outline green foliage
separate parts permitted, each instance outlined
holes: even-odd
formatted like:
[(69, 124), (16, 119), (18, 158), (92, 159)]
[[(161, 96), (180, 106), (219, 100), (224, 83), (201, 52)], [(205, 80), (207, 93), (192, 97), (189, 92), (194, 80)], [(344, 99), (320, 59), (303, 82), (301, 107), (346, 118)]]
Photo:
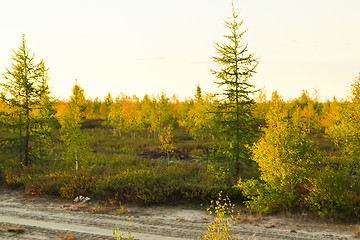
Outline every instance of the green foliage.
[[(125, 240), (126, 239), (129, 240), (134, 240), (134, 238), (132, 234), (133, 230), (133, 226), (131, 224), (131, 220), (129, 217), (127, 227), (126, 237)], [(125, 235), (120, 231), (120, 230), (118, 226), (117, 225), (115, 229), (113, 229), (113, 237), (114, 237), (118, 240), (124, 239), (123, 236)]]
[(216, 196), (217, 192), (223, 189), (231, 194), (231, 186), (226, 187), (222, 184), (216, 183), (215, 180), (208, 176), (202, 168), (195, 164), (180, 164), (182, 165), (160, 166), (150, 169), (129, 170), (129, 169), (123, 170), (111, 175), (102, 177), (96, 184), (94, 191), (97, 196), (102, 197), (108, 197), (115, 192), (119, 193), (119, 201), (125, 201), (136, 202), (142, 204), (164, 203), (168, 201), (178, 200), (182, 199), (187, 200), (208, 200)]
[(213, 59), (218, 66), (220, 70), (211, 70), (217, 79), (215, 82), (223, 91), (217, 105), (217, 109), (215, 110), (217, 122), (220, 127), (220, 136), (224, 141), (223, 148), (230, 153), (227, 160), (233, 162), (235, 170), (235, 177), (239, 177), (241, 168), (241, 163), (248, 162), (248, 150), (247, 146), (252, 143), (255, 131), (254, 126), (253, 108), (255, 103), (251, 96), (255, 91), (253, 86), (250, 81), (257, 65), (257, 61), (252, 53), (248, 52), (247, 44), (243, 42), (243, 36), (246, 31), (241, 29), (243, 21), (238, 22), (238, 15), (233, 4), (232, 16), (229, 21), (225, 21), (225, 26), (229, 29), (230, 35), (224, 36), (228, 43), (216, 43), (215, 47), (217, 54)]
[(120, 137), (122, 136), (123, 120), (123, 109), (122, 104), (124, 100), (124, 96), (118, 96), (113, 103), (110, 104), (109, 109), (106, 120), (106, 123), (113, 128), (113, 132), (114, 136), (117, 132)]
[(225, 168), (221, 165), (211, 164), (211, 163), (207, 165), (207, 171), (208, 175), (213, 176), (214, 179), (219, 182), (223, 182), (227, 179), (228, 175), (228, 172), (226, 168)]
[(94, 176), (91, 176), (89, 172), (83, 171), (76, 173), (69, 172), (65, 171), (50, 171), (40, 166), (31, 166), (22, 171), (16, 170), (6, 170), (3, 175), (5, 182), (9, 184), (24, 185), (26, 192), (30, 194), (42, 195), (51, 194), (60, 196), (66, 198), (73, 198), (79, 195), (88, 195), (90, 191), (96, 180)]
[(253, 159), (258, 165), (260, 173), (260, 179), (240, 180), (238, 186), (242, 190), (244, 195), (251, 199), (247, 203), (253, 209), (260, 212), (270, 212), (277, 208), (289, 210), (295, 206), (299, 205), (302, 200), (302, 195), (301, 193), (312, 174), (317, 163), (319, 163), (319, 155), (315, 149), (312, 142), (307, 137), (303, 130), (289, 121), (285, 113), (279, 108), (274, 107), (267, 116), (267, 128), (263, 127), (264, 134), (260, 140), (252, 147)]
[(359, 175), (358, 171), (360, 168), (359, 156), (360, 152), (360, 114), (360, 75), (354, 81), (351, 87), (351, 92), (350, 101), (344, 101), (340, 103), (334, 101), (330, 109), (327, 120), (327, 127), (326, 132), (331, 140), (340, 148), (341, 156), (335, 163), (328, 163), (318, 171), (317, 177), (314, 177), (309, 185), (309, 195), (306, 199), (311, 207), (319, 212), (320, 215), (328, 216), (339, 216), (343, 217), (351, 214), (355, 214), (359, 215), (359, 208), (358, 206), (360, 197), (359, 184)]
[(205, 239), (216, 240), (231, 240), (235, 239), (234, 233), (232, 232), (231, 228), (237, 218), (233, 214), (235, 213), (234, 209), (235, 205), (231, 203), (230, 198), (222, 196), (222, 192), (220, 192), (216, 201), (211, 200), (211, 206), (207, 209), (211, 218), (214, 214), (215, 216), (213, 221), (208, 224), (206, 224), (207, 228), (207, 233), (200, 235), (197, 239), (207, 240)]
[(113, 130), (113, 134), (120, 137), (126, 134), (134, 138), (138, 135), (145, 135), (149, 138), (152, 132), (154, 138), (159, 138), (165, 126), (172, 125), (174, 120), (177, 116), (176, 108), (177, 102), (171, 102), (169, 98), (163, 93), (161, 96), (151, 98), (146, 94), (142, 100), (135, 96), (130, 97), (124, 94), (120, 94), (114, 101), (111, 100), (106, 108), (106, 114), (105, 125), (110, 126)]
[(153, 105), (154, 111), (151, 111), (150, 122), (150, 126), (152, 131), (157, 134), (157, 137), (161, 137), (160, 136), (165, 126), (173, 124), (173, 116), (171, 113), (171, 107), (170, 100), (163, 92), (153, 103)]
[(360, 74), (357, 80), (356, 78), (351, 86), (351, 100), (352, 101), (337, 105), (331, 117), (331, 123), (327, 130), (327, 133), (330, 137), (340, 148), (342, 155), (353, 163), (356, 168), (360, 167), (359, 163), (360, 157), (360, 102)]
[(60, 134), (61, 134), (60, 138), (64, 144), (61, 147), (61, 160), (64, 161), (65, 165), (71, 168), (75, 168), (76, 172), (79, 170), (79, 164), (81, 169), (82, 168), (86, 167), (91, 154), (89, 145), (87, 144), (89, 137), (81, 131), (81, 125), (85, 117), (85, 106), (86, 98), (85, 100), (84, 90), (76, 83), (73, 88), (71, 98), (67, 106), (65, 113), (59, 117), (59, 121), (61, 125)]
[(196, 87), (195, 99), (198, 101), (200, 101), (202, 98), (202, 92), (199, 82)]
[(18, 49), (14, 51), (12, 67), (10, 70), (8, 67), (3, 75), (5, 82), (0, 83), (2, 90), (0, 98), (4, 107), (0, 111), (0, 121), (5, 128), (6, 134), (0, 136), (3, 143), (8, 143), (8, 145), (18, 152), (18, 157), (22, 165), (28, 166), (33, 160), (42, 160), (47, 157), (46, 151), (42, 151), (39, 147), (43, 143), (45, 148), (48, 141), (48, 136), (50, 131), (50, 127), (49, 123), (54, 113), (52, 109), (52, 99), (49, 95), (50, 93), (48, 85), (49, 78), (47, 74), (48, 68), (46, 68), (44, 62), (35, 63), (34, 55), (31, 55), (23, 34), (22, 42)]
[(214, 99), (215, 99), (213, 94), (206, 93), (205, 95), (201, 94), (201, 90), (197, 89), (197, 93), (195, 102), (194, 102), (192, 107), (186, 112), (186, 116), (180, 120), (179, 124), (187, 128), (191, 136), (195, 139), (201, 140), (210, 139), (215, 139), (216, 123), (211, 113), (215, 111), (214, 106)]
[(128, 137), (119, 138), (113, 135), (106, 129), (91, 129), (86, 131), (94, 137), (90, 142), (95, 151), (96, 157), (89, 162), (86, 168), (80, 168), (77, 174), (72, 168), (60, 165), (64, 162), (52, 162), (47, 166), (34, 166), (25, 170), (7, 168), (2, 174), (2, 178), (9, 184), (23, 185), (27, 192), (35, 194), (50, 194), (70, 198), (80, 194), (103, 200), (112, 199), (121, 202), (131, 202), (139, 204), (157, 204), (172, 201), (211, 201), (221, 190), (230, 196), (238, 195), (229, 182), (217, 179), (212, 173), (207, 171), (206, 166), (195, 162), (188, 162), (178, 161), (169, 166), (164, 162), (151, 159), (145, 159), (137, 155), (143, 144), (154, 144), (154, 140), (145, 138), (141, 140)]
[(168, 166), (169, 165), (169, 161), (171, 156), (174, 152), (174, 147), (172, 139), (172, 132), (173, 130), (171, 126), (170, 125), (165, 127), (159, 138), (160, 144), (161, 142), (161, 148), (166, 154), (168, 162)]
[[(227, 42), (215, 44), (217, 54), (213, 59), (220, 69), (212, 71), (216, 78), (216, 82), (222, 90), (222, 94), (203, 93), (198, 84), (194, 98), (179, 102), (176, 96), (169, 98), (163, 93), (159, 96), (130, 97), (123, 94), (114, 99), (110, 94), (103, 99), (87, 100), (83, 89), (76, 82), (70, 100), (55, 102), (50, 95), (48, 70), (43, 61), (36, 63), (23, 36), (21, 46), (13, 53), (11, 69), (6, 69), (1, 83), (0, 112), (0, 179), (11, 185), (23, 185), (29, 194), (52, 194), (70, 198), (80, 194), (103, 199), (113, 199), (144, 204), (155, 204), (178, 200), (207, 201), (216, 197), (221, 190), (230, 195), (239, 197), (240, 192), (233, 188), (241, 172), (241, 178), (237, 185), (248, 199), (248, 203), (255, 211), (270, 212), (277, 209), (289, 210), (297, 206), (311, 208), (323, 216), (344, 216), (355, 214), (359, 216), (360, 190), (360, 75), (351, 86), (351, 96), (347, 100), (319, 102), (317, 96), (311, 97), (305, 89), (300, 97), (285, 102), (275, 90), (268, 102), (264, 91), (259, 95), (256, 105), (251, 95), (256, 92), (250, 81), (257, 64), (253, 54), (248, 53), (247, 44), (243, 44), (242, 21), (238, 22), (238, 17), (233, 7), (233, 16), (225, 24), (232, 34), (225, 36)], [(175, 147), (186, 155), (191, 155), (199, 161), (176, 161), (171, 166), (154, 156), (145, 156), (146, 151), (158, 153), (161, 148), (170, 159)], [(222, 203), (218, 200), (213, 206), (217, 215), (214, 225), (208, 225), (211, 234), (223, 227), (227, 231), (229, 226), (224, 218), (228, 204)], [(314, 143), (309, 138), (321, 144), (322, 163)], [(90, 124), (84, 124), (84, 119), (91, 120), (93, 129), (88, 129)], [(263, 133), (255, 131), (260, 124)], [(262, 137), (253, 145), (256, 136)], [(253, 114), (261, 119), (255, 121)], [(57, 120), (53, 117), (57, 111)]]
[(333, 167), (328, 165), (314, 173), (314, 177), (310, 179), (307, 187), (309, 192), (305, 199), (309, 206), (316, 211), (322, 216), (341, 217), (345, 217), (355, 213), (355, 214), (359, 215), (359, 198), (358, 200), (359, 193), (358, 189), (359, 185), (359, 181), (349, 174), (349, 170), (344, 166)]

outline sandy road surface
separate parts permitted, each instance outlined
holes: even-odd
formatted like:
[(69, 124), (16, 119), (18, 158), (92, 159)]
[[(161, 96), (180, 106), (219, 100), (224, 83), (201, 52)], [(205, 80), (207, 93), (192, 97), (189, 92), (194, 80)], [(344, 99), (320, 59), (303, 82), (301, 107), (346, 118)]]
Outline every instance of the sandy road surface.
[[(205, 210), (195, 210), (185, 206), (169, 207), (127, 207), (131, 212), (124, 214), (113, 214), (119, 210), (114, 208), (111, 214), (92, 214), (91, 209), (100, 206), (95, 203), (84, 205), (74, 204), (69, 200), (63, 200), (49, 197), (43, 198), (36, 198), (21, 191), (9, 190), (0, 187), (0, 239), (64, 239), (70, 235), (77, 239), (113, 239), (111, 230), (118, 226), (125, 236), (129, 223), (133, 227), (132, 234), (136, 239), (160, 239), (169, 240), (196, 239), (199, 234), (205, 232), (205, 225), (210, 219)], [(236, 236), (240, 239), (324, 239), (352, 239), (355, 231), (355, 225), (330, 223), (325, 221), (304, 219), (303, 217), (295, 216), (286, 218), (279, 216), (271, 216), (261, 219), (246, 217), (245, 221), (237, 223), (235, 227)], [(24, 229), (24, 233), (18, 234), (6, 231), (16, 227)]]

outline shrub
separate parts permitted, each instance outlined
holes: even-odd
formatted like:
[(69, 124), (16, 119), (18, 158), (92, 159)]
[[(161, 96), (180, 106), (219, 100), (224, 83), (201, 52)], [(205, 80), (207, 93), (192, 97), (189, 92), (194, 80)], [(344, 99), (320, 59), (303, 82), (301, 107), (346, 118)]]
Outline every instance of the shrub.
[(55, 195), (59, 195), (66, 198), (73, 198), (78, 195), (82, 195), (87, 194), (94, 183), (96, 179), (87, 172), (71, 173), (64, 171), (57, 171), (48, 173), (44, 173), (42, 168), (34, 167), (25, 169), (21, 171), (19, 170), (7, 170), (4, 175), (5, 175), (5, 179), (8, 184), (14, 184), (23, 185), (27, 193), (39, 195), (51, 194)]
[(59, 191), (60, 195), (61, 196), (65, 198), (73, 198), (80, 195), (87, 195), (90, 191), (91, 187), (94, 185), (95, 181), (95, 177), (91, 176), (86, 172), (80, 172), (69, 176), (67, 180), (64, 184), (64, 185), (60, 187)]
[(292, 208), (301, 204), (303, 195), (301, 193), (319, 160), (319, 154), (300, 126), (298, 126), (288, 120), (285, 112), (278, 108), (273, 108), (267, 116), (267, 128), (263, 128), (264, 136), (252, 147), (253, 159), (258, 165), (260, 173), (260, 179), (240, 180), (237, 186), (242, 190), (244, 195), (249, 198), (248, 205), (253, 209), (259, 212), (270, 212), (276, 209), (290, 210)]
[(208, 239), (215, 240), (230, 240), (235, 239), (234, 233), (232, 232), (231, 228), (236, 217), (233, 216), (234, 212), (234, 207), (235, 205), (231, 203), (230, 199), (222, 196), (222, 192), (220, 192), (216, 201), (211, 200), (211, 206), (207, 209), (211, 218), (214, 213), (215, 217), (212, 222), (206, 224), (207, 228), (207, 233), (201, 235), (197, 238), (204, 240)]
[(137, 170), (133, 169), (119, 170), (116, 174), (110, 175), (100, 178), (92, 190), (94, 194), (102, 198), (110, 198), (114, 193), (118, 193), (118, 201), (134, 202), (142, 204), (156, 204), (176, 200), (196, 200), (209, 201), (215, 197), (221, 189), (230, 194), (235, 191), (228, 185), (215, 183), (212, 178), (208, 178), (206, 171), (200, 166), (196, 164), (178, 164), (169, 166), (159, 166), (144, 170)]
[[(133, 240), (135, 239), (133, 235), (132, 236), (133, 228), (133, 227), (131, 223), (131, 219), (129, 217), (128, 221), (127, 228), (126, 238), (125, 239), (129, 240)], [(118, 226), (117, 225), (115, 229), (113, 229), (113, 238), (114, 236), (116, 240), (120, 240), (125, 238), (123, 238), (124, 235), (120, 230)]]
[(357, 202), (357, 194), (351, 190), (351, 186), (354, 185), (355, 179), (352, 178), (343, 167), (334, 168), (330, 166), (325, 166), (324, 168), (319, 170), (310, 181), (308, 186), (309, 194), (305, 198), (308, 205), (313, 209), (317, 211), (322, 216), (340, 217), (344, 217), (354, 213), (359, 214), (359, 209), (356, 208)]

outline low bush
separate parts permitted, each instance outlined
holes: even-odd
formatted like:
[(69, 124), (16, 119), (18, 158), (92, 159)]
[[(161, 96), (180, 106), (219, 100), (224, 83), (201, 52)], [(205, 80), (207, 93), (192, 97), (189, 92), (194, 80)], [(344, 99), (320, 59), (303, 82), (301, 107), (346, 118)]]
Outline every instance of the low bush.
[(211, 218), (214, 214), (214, 218), (213, 221), (207, 224), (206, 223), (207, 228), (207, 232), (199, 236), (198, 239), (205, 240), (209, 239), (212, 240), (224, 240), (222, 239), (231, 240), (235, 240), (235, 235), (232, 230), (232, 226), (236, 221), (236, 213), (234, 209), (235, 205), (231, 203), (230, 198), (222, 196), (222, 192), (220, 192), (216, 201), (211, 200), (211, 206), (207, 209)]
[(206, 181), (206, 173), (198, 164), (184, 164), (182, 165), (173, 165), (169, 167), (159, 166), (151, 169), (143, 170), (126, 170), (120, 171), (115, 175), (105, 177), (99, 180), (93, 190), (95, 195), (100, 197), (107, 198), (116, 193), (120, 201), (129, 201), (144, 204), (154, 204), (177, 200), (200, 200), (204, 201), (213, 199), (217, 195), (219, 191), (224, 189), (231, 193), (232, 188), (222, 184), (217, 184), (211, 181)]
[(78, 195), (83, 195), (88, 194), (90, 189), (95, 181), (95, 177), (90, 176), (89, 172), (70, 173), (65, 171), (47, 171), (43, 168), (38, 167), (34, 166), (35, 167), (28, 168), (21, 170), (11, 169), (13, 170), (6, 170), (4, 173), (4, 179), (7, 184), (12, 184), (23, 185), (27, 193), (39, 195), (44, 195), (49, 194), (54, 195), (58, 195), (65, 198), (72, 198)]
[(342, 167), (335, 168), (328, 165), (318, 171), (310, 181), (308, 188), (309, 193), (305, 198), (307, 205), (312, 209), (316, 210), (321, 216), (340, 217), (348, 216), (355, 213), (355, 214), (359, 215), (359, 194), (353, 190), (355, 185), (356, 185), (357, 179), (350, 175), (347, 170)]
[(70, 170), (59, 170), (55, 171), (44, 167), (38, 167), (34, 166), (26, 169), (18, 169), (6, 170), (3, 175), (5, 181), (9, 184), (23, 185), (28, 193), (32, 194), (43, 195), (48, 194), (60, 196), (66, 198), (73, 198), (79, 195), (84, 195), (106, 201), (108, 199), (114, 199), (119, 202), (131, 202), (139, 204), (156, 204), (165, 203), (173, 201), (198, 201), (205, 202), (215, 198), (220, 191), (224, 191), (228, 196), (239, 197), (239, 192), (232, 188), (231, 184), (224, 181), (220, 181), (207, 171), (206, 167), (197, 163), (185, 162), (176, 162), (169, 166), (160, 162), (156, 163), (152, 162), (148, 167), (149, 162), (123, 161), (118, 161), (117, 163), (113, 162), (95, 168), (83, 169), (77, 173)]

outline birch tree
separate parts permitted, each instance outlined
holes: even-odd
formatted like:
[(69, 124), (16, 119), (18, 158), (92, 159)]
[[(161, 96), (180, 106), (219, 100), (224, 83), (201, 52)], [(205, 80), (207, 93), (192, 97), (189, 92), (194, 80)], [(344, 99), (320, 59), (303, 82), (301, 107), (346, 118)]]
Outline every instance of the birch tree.
[(87, 145), (89, 136), (81, 131), (81, 126), (83, 121), (85, 117), (85, 113), (86, 101), (84, 91), (76, 82), (72, 90), (72, 94), (70, 100), (67, 104), (63, 115), (59, 116), (59, 121), (61, 125), (60, 133), (63, 144), (63, 153), (62, 157), (65, 162), (75, 167), (76, 173), (79, 169), (81, 163), (83, 165), (87, 162), (90, 155), (90, 147)]

